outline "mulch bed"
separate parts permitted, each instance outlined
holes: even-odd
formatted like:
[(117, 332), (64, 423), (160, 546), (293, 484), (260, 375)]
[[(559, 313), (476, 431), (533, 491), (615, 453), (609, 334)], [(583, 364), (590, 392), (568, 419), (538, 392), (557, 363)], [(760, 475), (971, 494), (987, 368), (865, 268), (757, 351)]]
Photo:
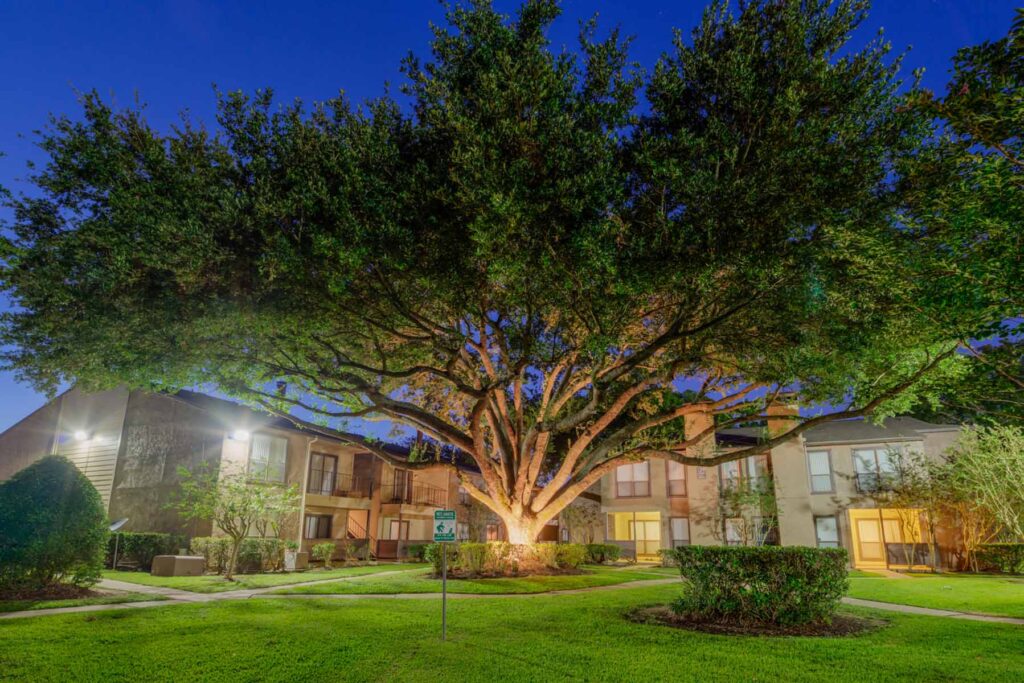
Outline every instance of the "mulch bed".
[(0, 592), (0, 600), (52, 600), (75, 599), (101, 596), (107, 594), (86, 588), (65, 584), (59, 584), (42, 589), (31, 589), (15, 590)]
[(679, 616), (666, 606), (655, 606), (636, 609), (626, 614), (628, 619), (637, 623), (653, 624), (720, 635), (755, 636), (768, 636), (840, 637), (861, 635), (887, 626), (889, 622), (879, 619), (859, 617), (841, 614), (834, 616), (830, 623), (819, 623), (794, 626), (748, 623), (737, 621), (698, 621)]

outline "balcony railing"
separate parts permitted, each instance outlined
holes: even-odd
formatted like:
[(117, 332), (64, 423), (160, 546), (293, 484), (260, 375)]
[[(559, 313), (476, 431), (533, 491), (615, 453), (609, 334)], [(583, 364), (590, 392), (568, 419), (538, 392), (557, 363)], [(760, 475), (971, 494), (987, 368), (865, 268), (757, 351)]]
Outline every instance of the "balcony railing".
[(310, 472), (307, 488), (308, 493), (331, 496), (358, 498), (366, 498), (370, 497), (372, 483), (369, 478), (359, 477), (333, 472), (329, 470), (320, 470), (313, 468)]
[(406, 484), (389, 484), (381, 487), (381, 499), (383, 503), (399, 503), (423, 505), (442, 508), (446, 506), (447, 496), (445, 489), (425, 484), (414, 484), (410, 486)]

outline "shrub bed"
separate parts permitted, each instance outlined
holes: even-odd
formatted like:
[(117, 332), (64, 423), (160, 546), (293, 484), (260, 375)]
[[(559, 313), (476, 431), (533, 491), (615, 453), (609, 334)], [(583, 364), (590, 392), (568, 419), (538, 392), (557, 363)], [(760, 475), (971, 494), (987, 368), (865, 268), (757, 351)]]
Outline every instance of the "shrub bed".
[[(248, 538), (243, 540), (239, 549), (238, 566), (237, 571), (244, 572), (278, 571), (283, 569), (285, 551), (288, 544), (280, 539), (274, 538)], [(227, 537), (196, 537), (191, 540), (190, 551), (195, 555), (200, 555), (205, 558), (207, 572), (222, 573), (226, 570), (231, 550), (231, 539)]]
[(976, 551), (976, 557), (980, 567), (984, 570), (1015, 574), (1024, 574), (1024, 543), (994, 543), (980, 545)]
[(680, 617), (694, 621), (773, 624), (790, 626), (804, 624), (829, 622), (847, 589), (847, 555), (844, 549), (822, 549), (798, 547), (731, 547), (687, 546), (673, 551), (687, 589), (682, 597), (673, 603), (672, 609)]
[(455, 544), (430, 544), (425, 550), (425, 559), (433, 565), (435, 574), (441, 574), (442, 548), (447, 552), (448, 571), (450, 575), (464, 577), (512, 576), (525, 574), (569, 572), (577, 571), (587, 555), (586, 548), (581, 544), (536, 543), (529, 545), (514, 545), (507, 542), (462, 542)]
[(107, 543), (106, 556), (106, 564), (112, 567), (116, 545), (118, 563), (126, 560), (147, 571), (151, 568), (153, 558), (157, 555), (170, 554), (176, 553), (183, 541), (178, 537), (165, 533), (131, 532), (119, 532), (111, 535)]
[(607, 562), (614, 562), (618, 560), (621, 554), (621, 549), (618, 545), (612, 544), (603, 544), (594, 543), (585, 545), (586, 563), (591, 564), (603, 564)]

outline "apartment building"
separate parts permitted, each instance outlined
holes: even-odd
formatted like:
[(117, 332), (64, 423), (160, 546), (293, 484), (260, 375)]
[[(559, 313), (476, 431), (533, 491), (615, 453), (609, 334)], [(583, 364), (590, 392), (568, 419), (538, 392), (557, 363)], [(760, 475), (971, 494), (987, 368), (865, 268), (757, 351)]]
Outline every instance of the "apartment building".
[[(335, 541), (340, 556), (346, 545), (361, 554), (369, 553), (383, 559), (403, 557), (411, 545), (429, 542), (434, 509), (445, 508), (458, 510), (461, 536), (470, 538), (471, 503), (451, 467), (403, 468), (358, 447), (339, 432), (309, 432), (286, 420), (272, 417), (229, 401), (189, 391), (163, 395), (122, 389), (90, 393), (71, 388), (0, 435), (0, 482), (48, 453), (66, 456), (89, 478), (99, 492), (111, 520), (128, 519), (124, 530), (169, 532), (190, 537), (216, 533), (209, 522), (183, 521), (170, 505), (180, 486), (179, 466), (194, 472), (205, 467), (224, 475), (243, 472), (253, 485), (295, 485), (301, 493), (301, 514), (285, 531), (285, 536), (298, 541), (306, 552), (315, 542)], [(501, 530), (484, 522), (475, 536), (500, 536)], [(408, 449), (386, 445), (397, 458), (408, 457)]]
[[(625, 554), (643, 560), (656, 560), (658, 550), (688, 544), (739, 545), (761, 543), (818, 547), (844, 547), (849, 552), (852, 566), (864, 569), (926, 565), (928, 530), (920, 510), (903, 510), (885, 506), (886, 489), (896, 475), (900, 452), (914, 452), (939, 459), (959, 434), (959, 426), (930, 424), (911, 418), (892, 418), (879, 425), (863, 420), (845, 420), (825, 423), (766, 453), (713, 467), (693, 467), (656, 457), (623, 465), (601, 480), (601, 508), (606, 520), (606, 539), (621, 546)], [(781, 411), (765, 426), (720, 430), (704, 447), (726, 452), (756, 445), (763, 434), (785, 427), (786, 411)], [(729, 490), (757, 490), (760, 484), (772, 492), (775, 509), (738, 513), (723, 504)], [(934, 539), (948, 565), (956, 548), (955, 530), (939, 528)], [(696, 434), (710, 424), (703, 415), (688, 417), (687, 429)]]

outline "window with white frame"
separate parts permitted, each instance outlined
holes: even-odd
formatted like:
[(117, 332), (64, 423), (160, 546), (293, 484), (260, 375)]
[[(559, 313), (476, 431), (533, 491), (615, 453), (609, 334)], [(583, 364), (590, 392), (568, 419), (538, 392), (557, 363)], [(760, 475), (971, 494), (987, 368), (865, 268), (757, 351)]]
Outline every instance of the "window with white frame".
[(251, 480), (282, 483), (285, 481), (287, 450), (287, 439), (266, 434), (254, 434), (251, 439), (249, 459), (248, 476)]
[(463, 541), (469, 541), (469, 527), (468, 523), (462, 522), (457, 522), (457, 534), (458, 540)]
[(670, 520), (670, 526), (671, 538), (673, 547), (676, 547), (690, 544), (690, 530), (688, 517), (672, 517)]
[(459, 504), (464, 505), (470, 505), (470, 497), (467, 489), (463, 486), (459, 486), (458, 491), (458, 500)]
[(668, 495), (676, 497), (684, 497), (687, 495), (686, 486), (686, 466), (681, 463), (674, 461), (668, 461), (667, 465)]
[(724, 532), (726, 545), (737, 546), (744, 544), (744, 522), (742, 518), (730, 518), (724, 520)]
[(840, 548), (837, 518), (834, 516), (814, 517), (816, 534), (817, 546), (821, 548)]
[(808, 463), (810, 478), (811, 493), (825, 493), (834, 491), (829, 450), (813, 450), (808, 452)]
[(899, 451), (886, 447), (879, 448), (860, 448), (852, 451), (854, 468), (858, 490), (868, 492), (888, 488), (896, 477)]
[(646, 461), (618, 466), (616, 473), (616, 497), (644, 497), (650, 495), (649, 463)]

